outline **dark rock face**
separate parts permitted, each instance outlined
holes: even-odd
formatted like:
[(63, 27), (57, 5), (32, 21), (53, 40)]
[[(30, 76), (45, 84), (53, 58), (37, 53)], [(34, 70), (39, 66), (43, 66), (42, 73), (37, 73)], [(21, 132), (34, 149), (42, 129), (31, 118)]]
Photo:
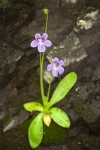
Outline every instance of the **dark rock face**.
[[(34, 37), (34, 34), (38, 32), (43, 34), (45, 26), (45, 17), (41, 10), (46, 7), (50, 10), (49, 19), (48, 30), (49, 38), (53, 44), (52, 48), (48, 49), (46, 52), (45, 66), (55, 56), (60, 58), (64, 60), (65, 64), (65, 74), (69, 72), (74, 71), (78, 74), (78, 82), (67, 96), (60, 102), (57, 105), (65, 111), (69, 116), (71, 120), (72, 124), (71, 128), (68, 131), (68, 136), (64, 144), (57, 145), (43, 146), (41, 145), (38, 149), (52, 150), (56, 149), (61, 150), (82, 150), (84, 149), (95, 150), (99, 149), (100, 145), (100, 132), (99, 134), (100, 128), (100, 9), (100, 4), (99, 0), (52, 0), (49, 2), (46, 0), (2, 0), (0, 3), (0, 145), (1, 150), (13, 150), (13, 148), (17, 150), (25, 150), (30, 149), (27, 140), (27, 131), (22, 131), (19, 126), (23, 122), (31, 115), (23, 110), (23, 103), (30, 101), (36, 101), (40, 98), (39, 81), (39, 75), (38, 71), (39, 67), (39, 55), (36, 49), (32, 49), (30, 46), (30, 43)], [(58, 83), (59, 78), (52, 83), (52, 92)], [(14, 137), (15, 141), (12, 140)], [(48, 86), (45, 84), (46, 88)], [(5, 133), (1, 132), (4, 131)]]

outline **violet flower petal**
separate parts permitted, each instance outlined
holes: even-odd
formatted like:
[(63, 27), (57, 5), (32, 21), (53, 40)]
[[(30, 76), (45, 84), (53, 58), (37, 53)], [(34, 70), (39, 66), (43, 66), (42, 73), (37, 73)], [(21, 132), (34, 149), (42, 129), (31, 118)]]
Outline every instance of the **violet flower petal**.
[(44, 41), (47, 40), (48, 36), (48, 34), (44, 33), (42, 34), (42, 38)]
[(45, 39), (44, 44), (46, 47), (51, 47), (52, 46), (52, 42), (50, 40), (46, 40)]
[(41, 52), (45, 52), (46, 49), (44, 44), (38, 44), (38, 51)]
[(30, 45), (32, 46), (30, 47), (34, 47), (33, 48), (38, 46), (38, 41), (37, 40), (33, 40)]
[(52, 71), (53, 76), (56, 77), (58, 76), (58, 71), (54, 69)]
[(51, 71), (53, 69), (53, 65), (51, 64), (50, 63), (47, 67), (47, 71)]
[(38, 33), (36, 34), (35, 35), (35, 39), (37, 40), (42, 38), (40, 34)]
[(56, 56), (53, 60), (54, 63), (59, 63), (59, 60)]
[(62, 60), (60, 60), (59, 63), (60, 66), (64, 65), (64, 61)]
[(58, 69), (58, 72), (61, 76), (64, 72), (64, 68), (60, 66)]

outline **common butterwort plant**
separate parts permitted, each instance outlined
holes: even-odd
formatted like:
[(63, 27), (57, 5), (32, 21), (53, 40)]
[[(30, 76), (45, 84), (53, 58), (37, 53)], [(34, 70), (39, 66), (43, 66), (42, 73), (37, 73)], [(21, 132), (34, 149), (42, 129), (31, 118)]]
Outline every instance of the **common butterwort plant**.
[[(48, 86), (48, 91), (46, 95), (44, 91), (43, 80), (43, 70), (44, 54), (47, 49), (47, 48), (52, 46), (52, 42), (48, 39), (47, 29), (48, 23), (48, 13), (49, 13), (48, 9), (44, 8), (43, 11), (46, 16), (46, 23), (45, 32), (41, 35), (40, 33), (36, 33), (35, 36), (35, 40), (34, 38), (30, 45), (33, 48), (37, 47), (37, 49), (40, 54), (40, 84), (41, 98), (40, 98), (42, 103), (36, 102), (29, 102), (24, 104), (24, 109), (32, 113), (34, 111), (38, 111), (39, 113), (33, 120), (30, 125), (28, 131), (28, 135), (30, 146), (33, 148), (37, 148), (41, 142), (43, 137), (43, 123), (47, 126), (49, 127), (52, 119), (55, 123), (56, 123), (62, 127), (67, 128), (71, 127), (70, 126), (70, 121), (68, 116), (64, 111), (57, 107), (53, 106), (54, 105), (65, 97), (68, 92), (69, 92), (76, 82), (77, 80), (77, 75), (75, 72), (71, 72), (64, 77), (60, 82), (54, 91), (52, 96), (49, 99), (51, 84), (52, 81), (51, 81)], [(59, 58), (55, 57), (50, 64), (47, 65), (47, 71), (51, 73), (53, 77), (57, 77), (63, 74), (64, 73), (64, 69), (63, 64), (64, 66), (64, 62), (63, 60), (59, 60)]]

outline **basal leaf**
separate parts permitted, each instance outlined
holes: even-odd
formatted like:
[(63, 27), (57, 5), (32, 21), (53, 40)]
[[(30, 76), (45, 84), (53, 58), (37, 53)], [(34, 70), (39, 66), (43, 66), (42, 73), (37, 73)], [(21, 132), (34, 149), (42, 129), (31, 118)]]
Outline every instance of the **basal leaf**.
[(70, 127), (70, 122), (69, 118), (66, 113), (62, 110), (56, 107), (54, 107), (50, 109), (50, 115), (54, 122), (55, 122), (59, 125), (63, 127), (68, 128)]
[(67, 74), (60, 82), (56, 88), (53, 94), (49, 103), (48, 104), (49, 109), (51, 106), (63, 99), (70, 90), (74, 85), (76, 83), (77, 79), (77, 74), (74, 72), (70, 72), (72, 73)]
[(43, 136), (43, 122), (42, 117), (43, 119), (43, 114), (41, 113), (36, 116), (36, 117), (31, 123), (29, 127), (28, 132), (29, 142), (31, 147), (34, 148), (38, 147), (42, 140)]
[(26, 110), (30, 112), (35, 111), (43, 111), (43, 107), (40, 103), (36, 102), (29, 102), (27, 103), (26, 103), (23, 105), (25, 109)]

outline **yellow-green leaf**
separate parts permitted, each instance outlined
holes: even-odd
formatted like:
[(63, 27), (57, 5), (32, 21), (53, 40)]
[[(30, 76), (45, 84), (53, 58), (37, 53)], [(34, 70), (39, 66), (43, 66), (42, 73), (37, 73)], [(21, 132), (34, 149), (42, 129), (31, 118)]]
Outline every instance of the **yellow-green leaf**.
[(60, 82), (56, 88), (51, 98), (49, 104), (48, 102), (48, 106), (49, 108), (56, 103), (63, 99), (70, 90), (74, 85), (76, 83), (77, 79), (77, 74), (74, 72), (70, 72), (72, 73), (67, 74)]
[(68, 128), (70, 127), (70, 121), (68, 115), (62, 110), (56, 107), (52, 107), (54, 108), (51, 108), (49, 112), (50, 112), (50, 115), (54, 122), (55, 122), (59, 125), (63, 127)]
[(36, 102), (29, 102), (27, 103), (26, 103), (23, 105), (25, 109), (26, 110), (30, 112), (35, 111), (43, 111), (43, 107), (40, 103)]
[(42, 140), (43, 136), (43, 121), (42, 117), (43, 119), (43, 114), (41, 113), (36, 116), (36, 117), (31, 123), (29, 127), (28, 132), (29, 142), (31, 147), (34, 148), (38, 147)]

